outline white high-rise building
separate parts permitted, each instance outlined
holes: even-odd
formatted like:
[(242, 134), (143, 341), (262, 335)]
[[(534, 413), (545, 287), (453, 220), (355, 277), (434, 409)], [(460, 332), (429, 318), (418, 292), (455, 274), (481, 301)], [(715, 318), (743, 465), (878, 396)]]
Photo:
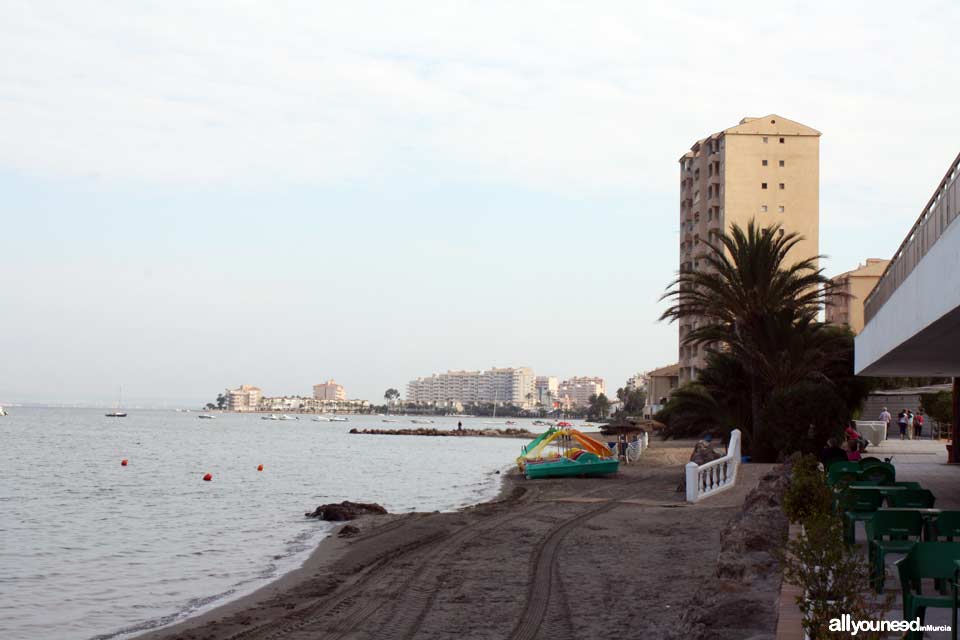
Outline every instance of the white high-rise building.
[(532, 369), (528, 367), (519, 368), (497, 368), (481, 371), (454, 371), (418, 378), (408, 383), (406, 398), (409, 402), (444, 405), (482, 403), (511, 404), (530, 409), (536, 404), (535, 377)]
[(559, 381), (557, 377), (553, 376), (537, 376), (535, 380), (536, 398), (537, 403), (542, 405), (548, 409), (552, 408), (553, 403), (559, 401)]
[(589, 404), (589, 396), (596, 395), (605, 394), (605, 387), (603, 378), (582, 376), (571, 378), (560, 383), (558, 391), (560, 400), (564, 406), (585, 406)]

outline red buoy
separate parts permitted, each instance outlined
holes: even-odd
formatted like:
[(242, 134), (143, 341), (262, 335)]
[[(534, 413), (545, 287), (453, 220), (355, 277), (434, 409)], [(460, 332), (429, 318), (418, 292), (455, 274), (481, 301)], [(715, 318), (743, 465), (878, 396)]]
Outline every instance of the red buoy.
[(212, 475), (211, 473), (207, 473), (203, 476), (203, 480), (206, 481), (211, 481), (212, 479)]
[(258, 471), (263, 471), (264, 467), (263, 464), (259, 464), (257, 468)]
[(122, 459), (121, 464), (121, 466), (128, 466), (128, 460), (126, 459)]

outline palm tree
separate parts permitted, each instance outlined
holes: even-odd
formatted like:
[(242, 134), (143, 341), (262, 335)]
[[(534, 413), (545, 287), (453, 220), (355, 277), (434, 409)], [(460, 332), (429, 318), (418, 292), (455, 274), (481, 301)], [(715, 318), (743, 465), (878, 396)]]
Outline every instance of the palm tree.
[[(739, 362), (746, 374), (749, 388), (752, 441), (759, 444), (763, 434), (761, 415), (764, 386), (807, 375), (825, 353), (821, 350), (807, 352), (812, 345), (803, 338), (785, 346), (782, 341), (786, 338), (788, 343), (807, 330), (817, 331), (817, 315), (830, 295), (843, 296), (817, 266), (817, 260), (825, 256), (813, 256), (790, 262), (787, 254), (804, 239), (797, 233), (784, 233), (779, 223), (764, 229), (751, 220), (745, 230), (736, 224), (716, 242), (705, 241), (707, 253), (699, 258), (706, 268), (695, 271), (681, 271), (661, 299), (671, 303), (660, 319), (673, 321), (688, 316), (699, 317), (700, 323), (680, 339), (683, 345), (702, 345), (728, 352)], [(785, 349), (793, 358), (786, 362), (777, 359)], [(773, 381), (769, 377), (774, 371), (777, 375)]]

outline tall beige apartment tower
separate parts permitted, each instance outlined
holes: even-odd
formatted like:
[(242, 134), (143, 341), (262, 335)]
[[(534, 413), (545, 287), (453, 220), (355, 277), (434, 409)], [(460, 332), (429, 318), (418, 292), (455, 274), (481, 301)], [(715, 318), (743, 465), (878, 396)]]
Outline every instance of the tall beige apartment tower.
[[(791, 251), (790, 258), (798, 260), (818, 255), (819, 211), (819, 132), (803, 124), (772, 114), (767, 116), (743, 118), (738, 125), (713, 134), (696, 142), (680, 159), (680, 272), (703, 269), (702, 257), (708, 250), (703, 240), (714, 242), (735, 223), (745, 228), (751, 219), (764, 226), (780, 223), (786, 232), (798, 232), (804, 239)], [(705, 347), (679, 346), (680, 383), (696, 379), (696, 370), (704, 365)], [(680, 318), (679, 329), (681, 338), (699, 323), (697, 317)]]

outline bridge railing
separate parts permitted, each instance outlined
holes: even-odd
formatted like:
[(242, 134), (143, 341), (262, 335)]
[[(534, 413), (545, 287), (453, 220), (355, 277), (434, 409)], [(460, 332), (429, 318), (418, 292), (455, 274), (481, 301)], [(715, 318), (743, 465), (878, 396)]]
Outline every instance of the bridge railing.
[(925, 207), (892, 258), (877, 284), (864, 301), (864, 322), (868, 323), (912, 272), (929, 250), (960, 212), (960, 183), (956, 179), (960, 173), (960, 154), (958, 154)]

